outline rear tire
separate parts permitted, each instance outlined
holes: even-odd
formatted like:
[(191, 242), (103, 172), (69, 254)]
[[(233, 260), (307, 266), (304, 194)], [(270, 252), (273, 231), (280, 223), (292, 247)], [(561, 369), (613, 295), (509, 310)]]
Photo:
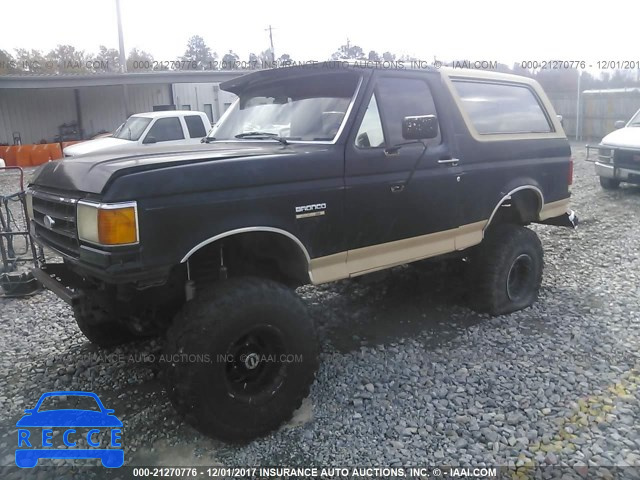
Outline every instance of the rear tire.
[(539, 239), (535, 233), (526, 227), (512, 224), (501, 224), (493, 227), (486, 233), (485, 238), (473, 255), (471, 264), (473, 285), (472, 302), (475, 310), (493, 315), (507, 314), (528, 307), (537, 300), (542, 278), (543, 266), (543, 250)]
[(318, 364), (318, 351), (314, 325), (302, 302), (293, 291), (271, 280), (248, 277), (240, 277), (227, 280), (199, 293), (193, 301), (187, 303), (176, 317), (168, 332), (165, 358), (167, 362), (166, 377), (168, 394), (175, 408), (194, 428), (207, 435), (231, 442), (245, 442), (268, 433), (290, 418), (309, 392)]
[(601, 187), (606, 190), (614, 190), (619, 188), (621, 182), (618, 180), (610, 178), (600, 176), (599, 179)]

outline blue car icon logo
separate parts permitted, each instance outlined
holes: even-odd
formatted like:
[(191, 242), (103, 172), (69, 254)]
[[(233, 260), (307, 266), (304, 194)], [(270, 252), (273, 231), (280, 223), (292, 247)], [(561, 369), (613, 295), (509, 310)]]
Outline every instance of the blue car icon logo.
[[(109, 468), (118, 468), (124, 464), (124, 452), (121, 445), (122, 423), (114, 414), (114, 410), (105, 408), (97, 395), (90, 392), (68, 391), (44, 393), (33, 409), (25, 409), (26, 414), (17, 422), (18, 432), (18, 447), (15, 452), (15, 461), (17, 466), (23, 468), (31, 468), (36, 466), (39, 459), (100, 459), (103, 466)], [(69, 408), (49, 409), (42, 405), (73, 399), (77, 397), (76, 402), (82, 401), (83, 405), (92, 408)], [(85, 444), (89, 448), (78, 447), (79, 443)]]

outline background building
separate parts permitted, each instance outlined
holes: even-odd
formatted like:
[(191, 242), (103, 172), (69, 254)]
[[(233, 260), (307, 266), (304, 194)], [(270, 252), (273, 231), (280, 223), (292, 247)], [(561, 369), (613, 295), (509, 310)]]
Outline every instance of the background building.
[(163, 72), (83, 75), (0, 75), (0, 144), (55, 142), (90, 138), (96, 134), (114, 130), (132, 114), (156, 110), (187, 109), (205, 112), (214, 124), (235, 99), (235, 95), (219, 89), (220, 82), (239, 76), (245, 72), (229, 71), (191, 71), (187, 72)]

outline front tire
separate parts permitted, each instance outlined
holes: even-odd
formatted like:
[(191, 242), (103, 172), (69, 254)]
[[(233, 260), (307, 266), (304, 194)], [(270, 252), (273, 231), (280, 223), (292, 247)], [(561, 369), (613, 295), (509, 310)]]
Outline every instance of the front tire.
[(618, 189), (620, 185), (620, 181), (612, 178), (609, 178), (600, 176), (599, 179), (601, 187), (606, 190), (613, 190)]
[(531, 306), (537, 299), (543, 274), (543, 250), (538, 236), (528, 228), (512, 224), (501, 224), (491, 228), (472, 257), (473, 305), (475, 310), (493, 315), (507, 314)]
[(247, 277), (230, 279), (201, 292), (178, 313), (168, 333), (165, 359), (168, 363), (166, 373), (168, 394), (176, 410), (196, 429), (207, 435), (231, 442), (245, 442), (268, 433), (290, 418), (309, 392), (318, 364), (318, 350), (314, 327), (303, 303), (290, 289), (270, 280)]

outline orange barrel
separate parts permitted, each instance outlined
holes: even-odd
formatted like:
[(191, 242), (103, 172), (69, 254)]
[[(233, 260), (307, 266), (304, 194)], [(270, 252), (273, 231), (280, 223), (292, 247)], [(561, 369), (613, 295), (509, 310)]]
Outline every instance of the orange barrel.
[(16, 160), (17, 166), (24, 167), (31, 167), (31, 157), (32, 145), (22, 145), (17, 147), (16, 152)]
[(63, 156), (61, 147), (60, 143), (53, 143), (51, 144), (47, 144), (51, 157), (52, 161), (53, 160), (61, 159)]
[(9, 148), (9, 146), (0, 146), (0, 159), (2, 159), (4, 160), (6, 165), (8, 166), (7, 159), (7, 152)]
[(51, 160), (51, 154), (47, 144), (41, 144), (39, 145), (34, 145), (32, 150), (31, 157), (31, 166), (37, 166), (47, 162)]
[(3, 157), (7, 166), (17, 166), (17, 161), (16, 154), (18, 146), (11, 146), (7, 147), (3, 147), (7, 149), (6, 152)]

